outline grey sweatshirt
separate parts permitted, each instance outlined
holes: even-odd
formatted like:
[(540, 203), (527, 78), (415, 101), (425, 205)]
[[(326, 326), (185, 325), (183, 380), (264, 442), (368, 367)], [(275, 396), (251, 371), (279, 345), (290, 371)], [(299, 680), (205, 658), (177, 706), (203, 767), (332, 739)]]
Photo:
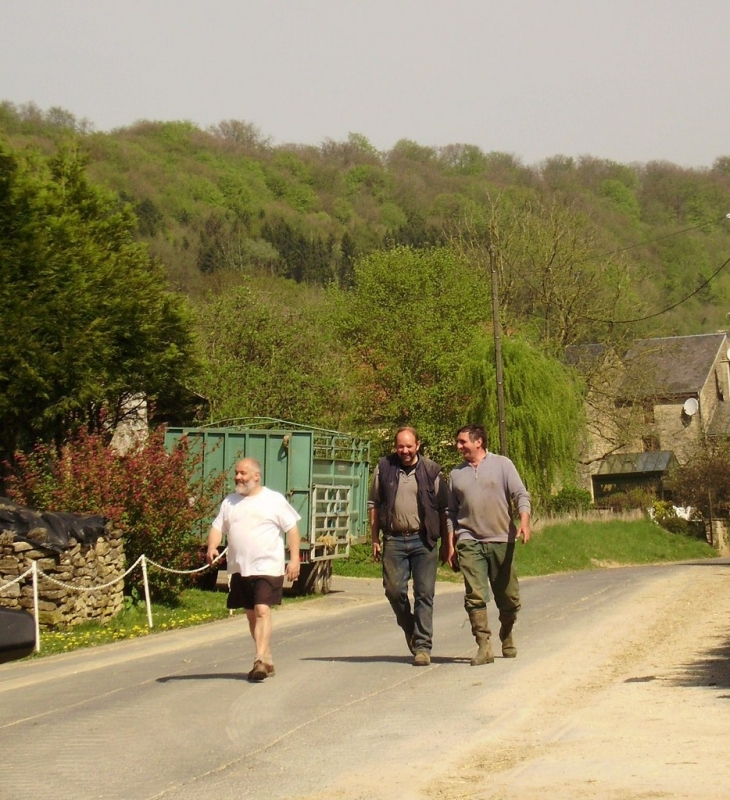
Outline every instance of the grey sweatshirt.
[(530, 497), (512, 461), (505, 457), (489, 452), (476, 468), (466, 462), (452, 470), (449, 478), (448, 525), (456, 538), (468, 538), (490, 542), (506, 542), (515, 540), (516, 532), (514, 517), (523, 512), (531, 512)]

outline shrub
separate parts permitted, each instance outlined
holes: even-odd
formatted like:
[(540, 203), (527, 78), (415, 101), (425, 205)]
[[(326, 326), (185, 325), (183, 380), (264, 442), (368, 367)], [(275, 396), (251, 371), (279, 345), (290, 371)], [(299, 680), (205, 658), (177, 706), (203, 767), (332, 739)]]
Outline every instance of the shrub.
[(635, 488), (624, 492), (619, 492), (608, 495), (602, 498), (597, 504), (600, 508), (608, 508), (615, 512), (621, 512), (636, 509), (647, 509), (652, 506), (655, 499), (654, 493), (644, 488)]
[[(213, 518), (225, 475), (204, 479), (196, 477), (202, 453), (193, 454), (184, 438), (171, 453), (165, 449), (164, 428), (157, 429), (135, 450), (122, 457), (110, 448), (104, 435), (82, 428), (58, 449), (46, 444), (37, 445), (29, 456), (17, 452), (8, 482), (9, 495), (18, 503), (37, 508), (107, 516), (122, 532), (127, 562), (130, 566), (142, 554), (166, 568), (185, 570), (200, 566), (200, 526)], [(156, 598), (170, 600), (187, 581), (182, 576), (150, 568), (148, 574), (150, 589)], [(142, 582), (138, 569), (127, 578), (127, 592)]]
[(695, 514), (689, 519), (679, 516), (675, 507), (672, 502), (656, 500), (652, 505), (651, 515), (655, 522), (669, 532), (704, 539), (705, 537), (704, 524), (700, 515)]
[(546, 502), (547, 510), (553, 513), (560, 513), (584, 511), (592, 507), (593, 501), (590, 492), (576, 487), (565, 487), (556, 494), (549, 497)]

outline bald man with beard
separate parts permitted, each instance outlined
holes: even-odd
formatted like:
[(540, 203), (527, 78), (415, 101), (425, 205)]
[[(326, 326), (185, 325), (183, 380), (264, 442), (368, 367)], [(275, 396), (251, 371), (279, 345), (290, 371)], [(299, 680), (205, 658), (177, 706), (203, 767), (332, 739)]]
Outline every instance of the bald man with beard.
[[(219, 547), (225, 534), (228, 543), (227, 564), (232, 575), (227, 604), (228, 608), (244, 608), (256, 649), (253, 667), (248, 674), (249, 681), (260, 681), (274, 676), (275, 672), (270, 645), (272, 629), (271, 607), (282, 603), (284, 577), (293, 582), (299, 576), (300, 564), (298, 523), (300, 516), (282, 494), (261, 485), (261, 466), (255, 458), (245, 458), (236, 463), (235, 474), (236, 491), (223, 500), (218, 515), (212, 524), (207, 540), (207, 560), (210, 565), (219, 555)], [(289, 563), (285, 565), (285, 549), (282, 534), (286, 535), (290, 558)]]

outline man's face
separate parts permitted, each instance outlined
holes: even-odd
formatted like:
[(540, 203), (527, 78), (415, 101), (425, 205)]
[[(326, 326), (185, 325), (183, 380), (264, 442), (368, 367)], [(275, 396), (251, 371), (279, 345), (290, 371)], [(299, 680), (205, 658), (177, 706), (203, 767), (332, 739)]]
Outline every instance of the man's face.
[(470, 461), (474, 459), (483, 448), (483, 443), (481, 438), (479, 437), (473, 442), (467, 432), (463, 432), (458, 435), (456, 443), (457, 449), (464, 459)]
[(402, 431), (397, 436), (395, 442), (395, 449), (400, 461), (403, 466), (407, 467), (415, 465), (418, 459), (418, 453), (420, 449), (420, 443), (410, 431)]
[(248, 495), (259, 485), (260, 479), (259, 473), (254, 471), (250, 462), (242, 461), (236, 465), (235, 478), (236, 492), (244, 496)]

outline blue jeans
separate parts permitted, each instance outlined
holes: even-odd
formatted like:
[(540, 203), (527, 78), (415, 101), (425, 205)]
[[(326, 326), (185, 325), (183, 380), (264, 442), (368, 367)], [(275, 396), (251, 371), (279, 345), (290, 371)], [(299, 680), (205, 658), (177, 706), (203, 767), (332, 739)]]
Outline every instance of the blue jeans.
[[(427, 544), (425, 535), (393, 536), (385, 534), (383, 545), (383, 583), (385, 594), (393, 609), (398, 624), (403, 630), (407, 639), (411, 639), (414, 651), (422, 650), (430, 652), (432, 646), (433, 626), (433, 608), (438, 560), (438, 548)], [(412, 576), (413, 582), (414, 605), (412, 610), (408, 591), (408, 582)]]

